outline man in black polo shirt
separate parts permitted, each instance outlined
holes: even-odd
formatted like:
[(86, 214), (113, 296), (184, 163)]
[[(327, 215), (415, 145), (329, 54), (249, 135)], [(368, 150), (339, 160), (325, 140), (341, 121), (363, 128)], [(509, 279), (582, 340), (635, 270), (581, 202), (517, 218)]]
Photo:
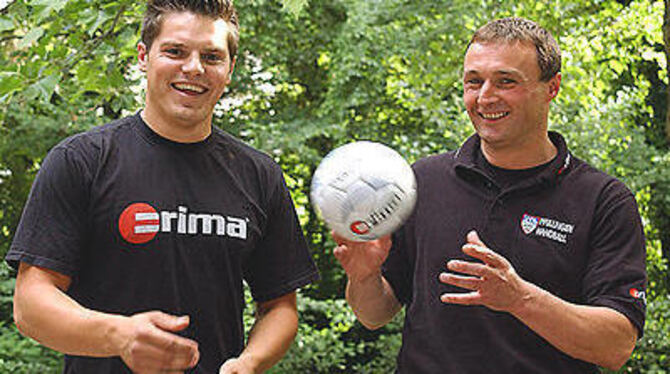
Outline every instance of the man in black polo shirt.
[[(14, 300), (14, 317), (20, 331), (47, 346), (66, 354), (64, 372), (68, 374), (173, 373), (223, 374), (251, 374), (265, 371), (284, 355), (297, 331), (296, 289), (314, 281), (318, 275), (304, 239), (281, 168), (269, 157), (212, 125), (213, 109), (231, 80), (238, 41), (237, 15), (231, 0), (149, 0), (138, 50), (139, 67), (147, 74), (146, 106), (138, 113), (64, 140), (50, 151), (37, 176), (6, 260), (18, 270)], [(244, 303), (243, 280), (247, 282), (256, 303), (256, 318), (245, 346), (243, 315)]]
[(353, 243), (338, 237), (334, 253), (348, 274), (347, 299), (360, 321), (369, 328), (383, 327), (404, 305), (406, 309), (402, 346), (397, 361), (398, 373), (598, 373), (598, 365), (616, 370), (626, 362), (643, 330), (645, 311), (645, 255), (643, 231), (634, 196), (621, 182), (593, 168), (571, 155), (561, 135), (547, 130), (549, 106), (560, 88), (560, 53), (555, 39), (545, 30), (529, 20), (511, 18), (490, 22), (475, 33), (466, 51), (464, 63), (464, 103), (476, 132), (456, 151), (424, 158), (414, 165), (418, 186), (418, 201), (414, 213), (397, 233), (373, 242)]

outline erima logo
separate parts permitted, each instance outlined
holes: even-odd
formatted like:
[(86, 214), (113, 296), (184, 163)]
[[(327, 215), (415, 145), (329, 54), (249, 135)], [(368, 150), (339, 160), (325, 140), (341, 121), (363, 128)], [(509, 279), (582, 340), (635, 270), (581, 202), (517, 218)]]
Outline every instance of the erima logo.
[(629, 294), (633, 297), (642, 301), (645, 305), (647, 304), (646, 295), (645, 291), (638, 290), (634, 288), (632, 288), (629, 290)]
[(160, 232), (175, 232), (179, 234), (194, 234), (225, 236), (242, 239), (247, 239), (247, 225), (248, 219), (207, 213), (191, 213), (186, 206), (178, 206), (177, 211), (158, 211), (148, 203), (133, 203), (122, 212), (119, 218), (119, 231), (122, 237), (127, 241), (134, 244), (141, 244), (150, 241)]
[(382, 207), (368, 215), (364, 220), (360, 220), (353, 222), (350, 226), (350, 230), (359, 235), (365, 235), (375, 226), (387, 220), (398, 208), (403, 200), (404, 196), (398, 192), (394, 192), (390, 198)]
[(567, 243), (568, 236), (574, 232), (574, 225), (561, 222), (553, 219), (530, 215), (526, 213), (522, 216), (521, 225), (522, 231), (527, 235), (532, 235), (539, 236), (553, 240), (564, 244)]

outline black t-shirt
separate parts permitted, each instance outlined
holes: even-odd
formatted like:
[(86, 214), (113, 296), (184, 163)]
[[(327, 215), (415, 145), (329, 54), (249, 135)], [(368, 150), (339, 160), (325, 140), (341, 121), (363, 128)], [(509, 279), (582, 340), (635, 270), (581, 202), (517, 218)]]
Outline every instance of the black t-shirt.
[(492, 182), (501, 190), (511, 187), (521, 182), (532, 178), (538, 175), (550, 165), (553, 161), (553, 160), (540, 165), (525, 169), (506, 169), (495, 166), (488, 161), (480, 150), (474, 154), (474, 163), (478, 169), (482, 171), (485, 176), (489, 177)]
[[(203, 142), (184, 144), (171, 141), (156, 135), (137, 114), (67, 139), (55, 147), (45, 159), (35, 181), (12, 245), (5, 259), (14, 267), (23, 262), (54, 270), (73, 278), (68, 294), (85, 307), (95, 310), (126, 315), (152, 310), (192, 317), (190, 326), (179, 334), (197, 340), (202, 358), (192, 373), (218, 373), (219, 366), (228, 358), (239, 355), (244, 345), (242, 314), (244, 306), (243, 279), (248, 283), (255, 301), (267, 301), (288, 293), (317, 279), (318, 275), (309, 253), (279, 166), (269, 157), (216, 128)], [(102, 359), (66, 356), (65, 373), (129, 373), (119, 358)]]
[(461, 252), (468, 231), (477, 230), (483, 242), (509, 260), (520, 276), (568, 302), (608, 307), (625, 315), (642, 335), (645, 311), (644, 291), (646, 284), (644, 238), (641, 221), (633, 195), (621, 182), (598, 171), (569, 154), (563, 138), (558, 133), (549, 133), (558, 150), (558, 156), (547, 165), (518, 180), (513, 175), (507, 182), (496, 183), (491, 174), (479, 167), (476, 157), (481, 156), (479, 138), (473, 135), (458, 151), (425, 158), (413, 165), (417, 180), (418, 198), (415, 210), (403, 227), (393, 235), (393, 245), (383, 270), (397, 297), (406, 307), (402, 346), (398, 358), (398, 372), (411, 374), (436, 373), (590, 373), (599, 371), (596, 366), (570, 357), (558, 350), (510, 314), (491, 310), (483, 306), (466, 306), (441, 303), (440, 294), (469, 291), (441, 283), (438, 277), (450, 259), (474, 260)]

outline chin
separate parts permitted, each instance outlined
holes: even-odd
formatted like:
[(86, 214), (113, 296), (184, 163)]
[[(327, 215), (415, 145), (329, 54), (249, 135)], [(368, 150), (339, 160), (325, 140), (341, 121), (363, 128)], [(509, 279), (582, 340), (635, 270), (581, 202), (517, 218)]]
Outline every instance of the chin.
[(484, 142), (489, 145), (502, 144), (506, 142), (506, 135), (496, 131), (491, 131), (491, 129), (482, 128), (478, 128), (476, 131), (480, 138), (482, 142)]
[(206, 113), (200, 108), (187, 108), (182, 107), (173, 111), (173, 117), (178, 120), (184, 122), (199, 122), (203, 121), (206, 117)]

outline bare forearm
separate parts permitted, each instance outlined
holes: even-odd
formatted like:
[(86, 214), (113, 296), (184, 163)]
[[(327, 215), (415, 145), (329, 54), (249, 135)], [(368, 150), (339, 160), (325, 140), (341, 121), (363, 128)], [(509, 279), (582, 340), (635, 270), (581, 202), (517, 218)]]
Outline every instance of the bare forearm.
[(239, 358), (243, 360), (250, 360), (253, 364), (256, 373), (262, 373), (271, 367), (279, 361), (290, 347), (296, 335), (298, 326), (298, 317), (295, 305), (295, 294), (289, 296), (285, 302), (276, 304), (267, 308), (259, 307), (256, 316), (256, 320), (249, 334), (248, 343), (246, 347)]
[(383, 276), (379, 275), (375, 275), (363, 280), (355, 281), (349, 280), (346, 291), (346, 299), (360, 322), (369, 329), (376, 329), (386, 324), (397, 314), (401, 307), (390, 286)]
[(628, 319), (617, 311), (604, 307), (578, 305), (567, 302), (527, 282), (528, 292), (520, 308), (511, 312), (516, 317), (558, 349), (573, 357), (611, 369), (616, 370), (627, 361), (634, 348), (637, 332)]
[(53, 349), (66, 354), (100, 357), (106, 357), (119, 355), (115, 338), (115, 326), (122, 317), (88, 310), (80, 305), (56, 288), (43, 285), (37, 285), (17, 292), (15, 297), (14, 312), (17, 325), (22, 333)]

